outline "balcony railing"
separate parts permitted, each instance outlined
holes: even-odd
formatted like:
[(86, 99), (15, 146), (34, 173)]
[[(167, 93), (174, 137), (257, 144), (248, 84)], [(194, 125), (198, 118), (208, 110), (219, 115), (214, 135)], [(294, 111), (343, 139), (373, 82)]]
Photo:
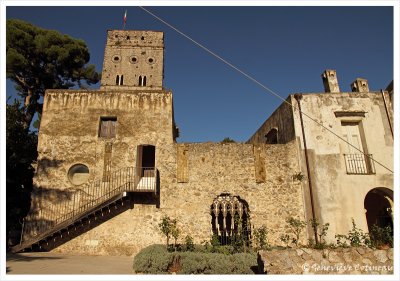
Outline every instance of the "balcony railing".
[(344, 154), (346, 168), (347, 174), (375, 174), (375, 169), (373, 161), (371, 160), (372, 156), (372, 154), (366, 154), (366, 155), (359, 153), (361, 154)]

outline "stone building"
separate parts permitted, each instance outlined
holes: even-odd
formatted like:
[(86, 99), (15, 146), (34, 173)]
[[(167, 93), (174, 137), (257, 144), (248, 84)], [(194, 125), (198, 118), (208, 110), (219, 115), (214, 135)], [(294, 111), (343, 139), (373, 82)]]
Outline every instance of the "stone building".
[[(365, 231), (372, 222), (388, 221), (387, 212), (382, 216), (380, 212), (391, 207), (393, 200), (393, 175), (359, 151), (355, 152), (317, 123), (339, 134), (374, 159), (393, 170), (393, 135), (390, 130), (392, 122), (392, 108), (386, 92), (370, 92), (366, 80), (357, 80), (352, 93), (340, 93), (335, 71), (326, 71), (324, 75), (326, 93), (291, 95), (246, 143), (177, 143), (178, 131), (174, 119), (172, 91), (163, 88), (164, 41), (162, 32), (108, 30), (100, 90), (46, 90), (38, 142), (38, 160), (30, 213), (25, 220), (21, 244), (14, 250), (35, 249), (96, 254), (120, 254), (133, 255), (146, 245), (163, 243), (164, 239), (157, 226), (164, 215), (176, 218), (183, 237), (190, 234), (198, 244), (215, 235), (224, 243), (228, 243), (234, 234), (240, 232), (250, 240), (254, 228), (264, 225), (269, 229), (269, 243), (281, 244), (279, 236), (289, 231), (285, 219), (292, 216), (306, 221), (313, 217), (331, 223), (334, 233), (344, 233), (350, 228), (352, 216)], [(317, 124), (300, 117), (297, 105), (316, 119)], [(314, 235), (310, 230), (301, 237), (303, 244)], [(356, 144), (352, 138), (355, 133), (358, 137)]]
[(322, 75), (325, 93), (292, 94), (286, 100), (264, 123), (248, 142), (255, 144), (264, 142), (282, 144), (297, 140), (301, 171), (305, 178), (303, 182), (307, 219), (315, 218), (322, 223), (330, 223), (328, 241), (335, 241), (334, 234), (346, 234), (352, 226), (352, 217), (357, 226), (367, 233), (374, 223), (383, 226), (392, 225), (393, 193), (393, 105), (388, 91), (370, 91), (367, 79), (357, 78), (351, 85), (351, 92), (340, 92), (336, 71), (327, 69)]

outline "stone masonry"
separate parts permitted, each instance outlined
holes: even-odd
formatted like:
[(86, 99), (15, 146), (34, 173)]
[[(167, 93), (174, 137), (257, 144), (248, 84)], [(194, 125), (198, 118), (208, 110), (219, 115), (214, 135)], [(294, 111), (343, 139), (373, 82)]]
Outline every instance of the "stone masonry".
[(394, 270), (393, 249), (379, 250), (373, 250), (369, 248), (359, 247), (353, 247), (351, 248), (344, 248), (317, 250), (308, 248), (286, 249), (277, 249), (269, 251), (259, 251), (258, 256), (259, 273), (272, 274), (367, 274), (371, 275), (386, 274), (393, 274)]

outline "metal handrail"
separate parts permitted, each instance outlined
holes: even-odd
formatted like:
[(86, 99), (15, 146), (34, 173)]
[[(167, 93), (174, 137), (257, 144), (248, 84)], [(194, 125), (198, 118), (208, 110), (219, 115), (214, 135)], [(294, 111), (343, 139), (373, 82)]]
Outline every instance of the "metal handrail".
[(95, 208), (113, 197), (126, 191), (152, 191), (157, 192), (156, 184), (157, 182), (157, 169), (154, 167), (127, 167), (116, 171), (112, 172), (110, 176), (88, 183), (82, 188), (73, 193), (71, 197), (64, 200), (57, 204), (50, 203), (40, 209), (39, 212), (33, 212), (23, 219), (24, 227), (21, 236), (21, 242), (34, 238), (58, 226), (67, 221), (73, 221), (87, 212)]

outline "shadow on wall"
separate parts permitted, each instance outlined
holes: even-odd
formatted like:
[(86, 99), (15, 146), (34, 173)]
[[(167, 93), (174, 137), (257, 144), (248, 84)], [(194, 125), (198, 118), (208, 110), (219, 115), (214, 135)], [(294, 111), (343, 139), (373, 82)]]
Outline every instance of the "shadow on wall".
[(37, 169), (36, 173), (39, 173), (47, 176), (48, 174), (49, 176), (48, 168), (56, 168), (60, 166), (64, 161), (62, 160), (52, 159), (45, 157), (37, 160)]
[(133, 209), (133, 204), (128, 196), (124, 200), (120, 200), (102, 208), (96, 210), (92, 212), (86, 216), (72, 223), (68, 226), (51, 237), (45, 242), (41, 244), (41, 247), (36, 247), (31, 250), (36, 251), (49, 251), (60, 246), (65, 243), (89, 231), (105, 222), (122, 213), (129, 209)]
[[(19, 243), (21, 235), (22, 227), (22, 220), (30, 214), (35, 211), (34, 205), (32, 201), (32, 194), (42, 192), (41, 195), (45, 196), (48, 201), (51, 198), (57, 198), (54, 195), (53, 197), (54, 191), (50, 190), (43, 190), (32, 184), (30, 189), (26, 187), (23, 189), (26, 195), (26, 199), (23, 199), (21, 193), (17, 198), (19, 199), (15, 202), (7, 200), (7, 232), (6, 236), (7, 244), (7, 250), (11, 250), (9, 248)], [(48, 168), (58, 168), (63, 161), (54, 159), (45, 158), (38, 160), (36, 171), (48, 175)], [(61, 194), (62, 201), (70, 195), (70, 191), (66, 191)], [(13, 215), (12, 211), (16, 208), (20, 210), (17, 215)], [(10, 188), (11, 182), (7, 181), (7, 189)], [(7, 197), (8, 200), (12, 197)], [(33, 178), (33, 172), (31, 176)]]

